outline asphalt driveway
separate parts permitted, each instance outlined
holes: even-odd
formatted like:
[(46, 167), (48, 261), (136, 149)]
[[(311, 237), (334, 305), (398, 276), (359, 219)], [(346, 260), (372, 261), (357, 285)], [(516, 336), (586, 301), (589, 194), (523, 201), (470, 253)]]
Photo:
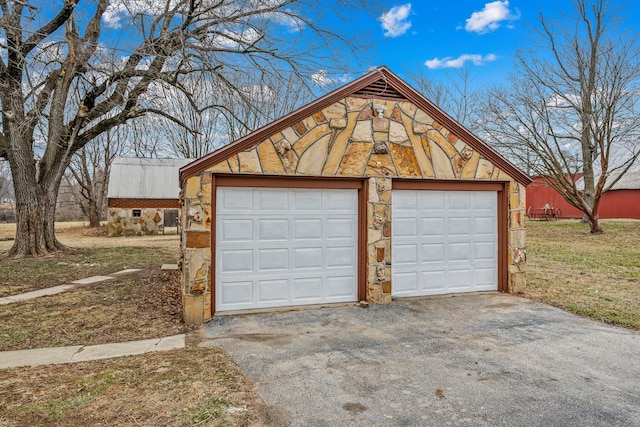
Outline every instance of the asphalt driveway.
[(278, 426), (485, 426), (640, 426), (640, 334), (576, 317), (551, 307), (509, 295), (492, 293), (396, 301), (390, 305), (365, 308), (354, 306), (217, 317), (204, 327), (202, 345), (218, 346), (230, 353), (256, 384), (258, 392), (267, 405), (266, 416), (270, 424)]

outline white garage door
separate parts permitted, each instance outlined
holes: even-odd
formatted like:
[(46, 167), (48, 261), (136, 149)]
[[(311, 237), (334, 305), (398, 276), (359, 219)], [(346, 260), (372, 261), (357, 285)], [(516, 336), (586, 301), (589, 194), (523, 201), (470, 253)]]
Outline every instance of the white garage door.
[(497, 255), (497, 191), (442, 191), (420, 190), (393, 190), (392, 198), (392, 295), (398, 297), (494, 290), (498, 290)]
[(313, 189), (283, 189), (218, 187), (216, 209), (216, 311), (223, 311), (353, 301), (357, 301), (357, 190)]

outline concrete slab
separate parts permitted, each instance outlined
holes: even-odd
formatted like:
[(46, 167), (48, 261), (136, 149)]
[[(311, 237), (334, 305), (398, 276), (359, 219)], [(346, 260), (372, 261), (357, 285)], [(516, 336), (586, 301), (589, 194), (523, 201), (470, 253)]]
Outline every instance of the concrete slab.
[(71, 362), (78, 362), (103, 359), (142, 354), (146, 352), (148, 348), (155, 345), (160, 339), (150, 339), (146, 340), (136, 341), (88, 346), (84, 347), (73, 356)]
[(96, 360), (135, 355), (153, 352), (166, 351), (183, 348), (185, 347), (186, 337), (184, 333), (174, 336), (136, 341), (89, 346), (75, 346), (0, 352), (0, 369), (4, 369), (29, 366), (36, 366)]
[(129, 274), (141, 271), (141, 269), (126, 269), (110, 274), (110, 276), (117, 276)]
[(165, 351), (182, 348), (186, 347), (186, 335), (184, 334), (177, 335), (163, 338), (161, 338), (155, 346), (149, 348), (147, 352)]
[(79, 285), (84, 285), (96, 283), (112, 279), (114, 278), (110, 276), (93, 276), (86, 278), (77, 280), (72, 282), (71, 283)]
[(20, 367), (67, 363), (71, 361), (72, 357), (83, 346), (68, 346), (70, 347), (47, 348), (27, 350), (0, 352), (0, 369), (4, 369)]
[(162, 270), (178, 270), (178, 265), (176, 264), (162, 264), (161, 269)]
[(203, 328), (203, 345), (220, 347), (231, 354), (256, 385), (274, 425), (291, 426), (427, 426), (443, 425), (504, 426), (640, 426), (640, 333), (610, 326), (578, 317), (546, 305), (509, 295), (490, 293), (484, 294), (398, 300), (389, 305), (375, 305), (368, 308), (344, 307), (232, 316), (216, 317)]
[(76, 362), (105, 359), (119, 357), (137, 355), (151, 352), (164, 351), (185, 347), (185, 335), (180, 335), (171, 337), (160, 338), (128, 342), (89, 346), (84, 347), (72, 356), (71, 362)]
[(0, 298), (0, 305), (3, 305), (36, 298), (44, 296), (53, 295), (66, 291), (74, 287), (73, 285), (61, 285), (29, 292), (12, 296)]

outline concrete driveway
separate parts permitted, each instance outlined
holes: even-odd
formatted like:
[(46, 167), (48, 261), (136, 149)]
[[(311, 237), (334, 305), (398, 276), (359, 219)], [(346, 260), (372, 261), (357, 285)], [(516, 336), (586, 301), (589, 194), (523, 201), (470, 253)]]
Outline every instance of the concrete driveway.
[(266, 416), (272, 426), (460, 426), (640, 426), (640, 334), (576, 317), (551, 307), (509, 295), (491, 293), (394, 301), (392, 305), (363, 308), (355, 306), (217, 317), (204, 328), (204, 345), (221, 347), (232, 355), (257, 386), (257, 390), (267, 405)]

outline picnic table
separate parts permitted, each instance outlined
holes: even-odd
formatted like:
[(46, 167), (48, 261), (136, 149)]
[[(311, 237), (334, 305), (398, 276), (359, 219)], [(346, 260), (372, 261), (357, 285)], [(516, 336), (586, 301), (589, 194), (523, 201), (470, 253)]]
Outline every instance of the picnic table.
[(532, 206), (529, 207), (527, 211), (527, 219), (552, 220), (556, 220), (561, 218), (561, 210), (558, 208), (551, 207), (547, 205), (541, 208), (535, 208)]

